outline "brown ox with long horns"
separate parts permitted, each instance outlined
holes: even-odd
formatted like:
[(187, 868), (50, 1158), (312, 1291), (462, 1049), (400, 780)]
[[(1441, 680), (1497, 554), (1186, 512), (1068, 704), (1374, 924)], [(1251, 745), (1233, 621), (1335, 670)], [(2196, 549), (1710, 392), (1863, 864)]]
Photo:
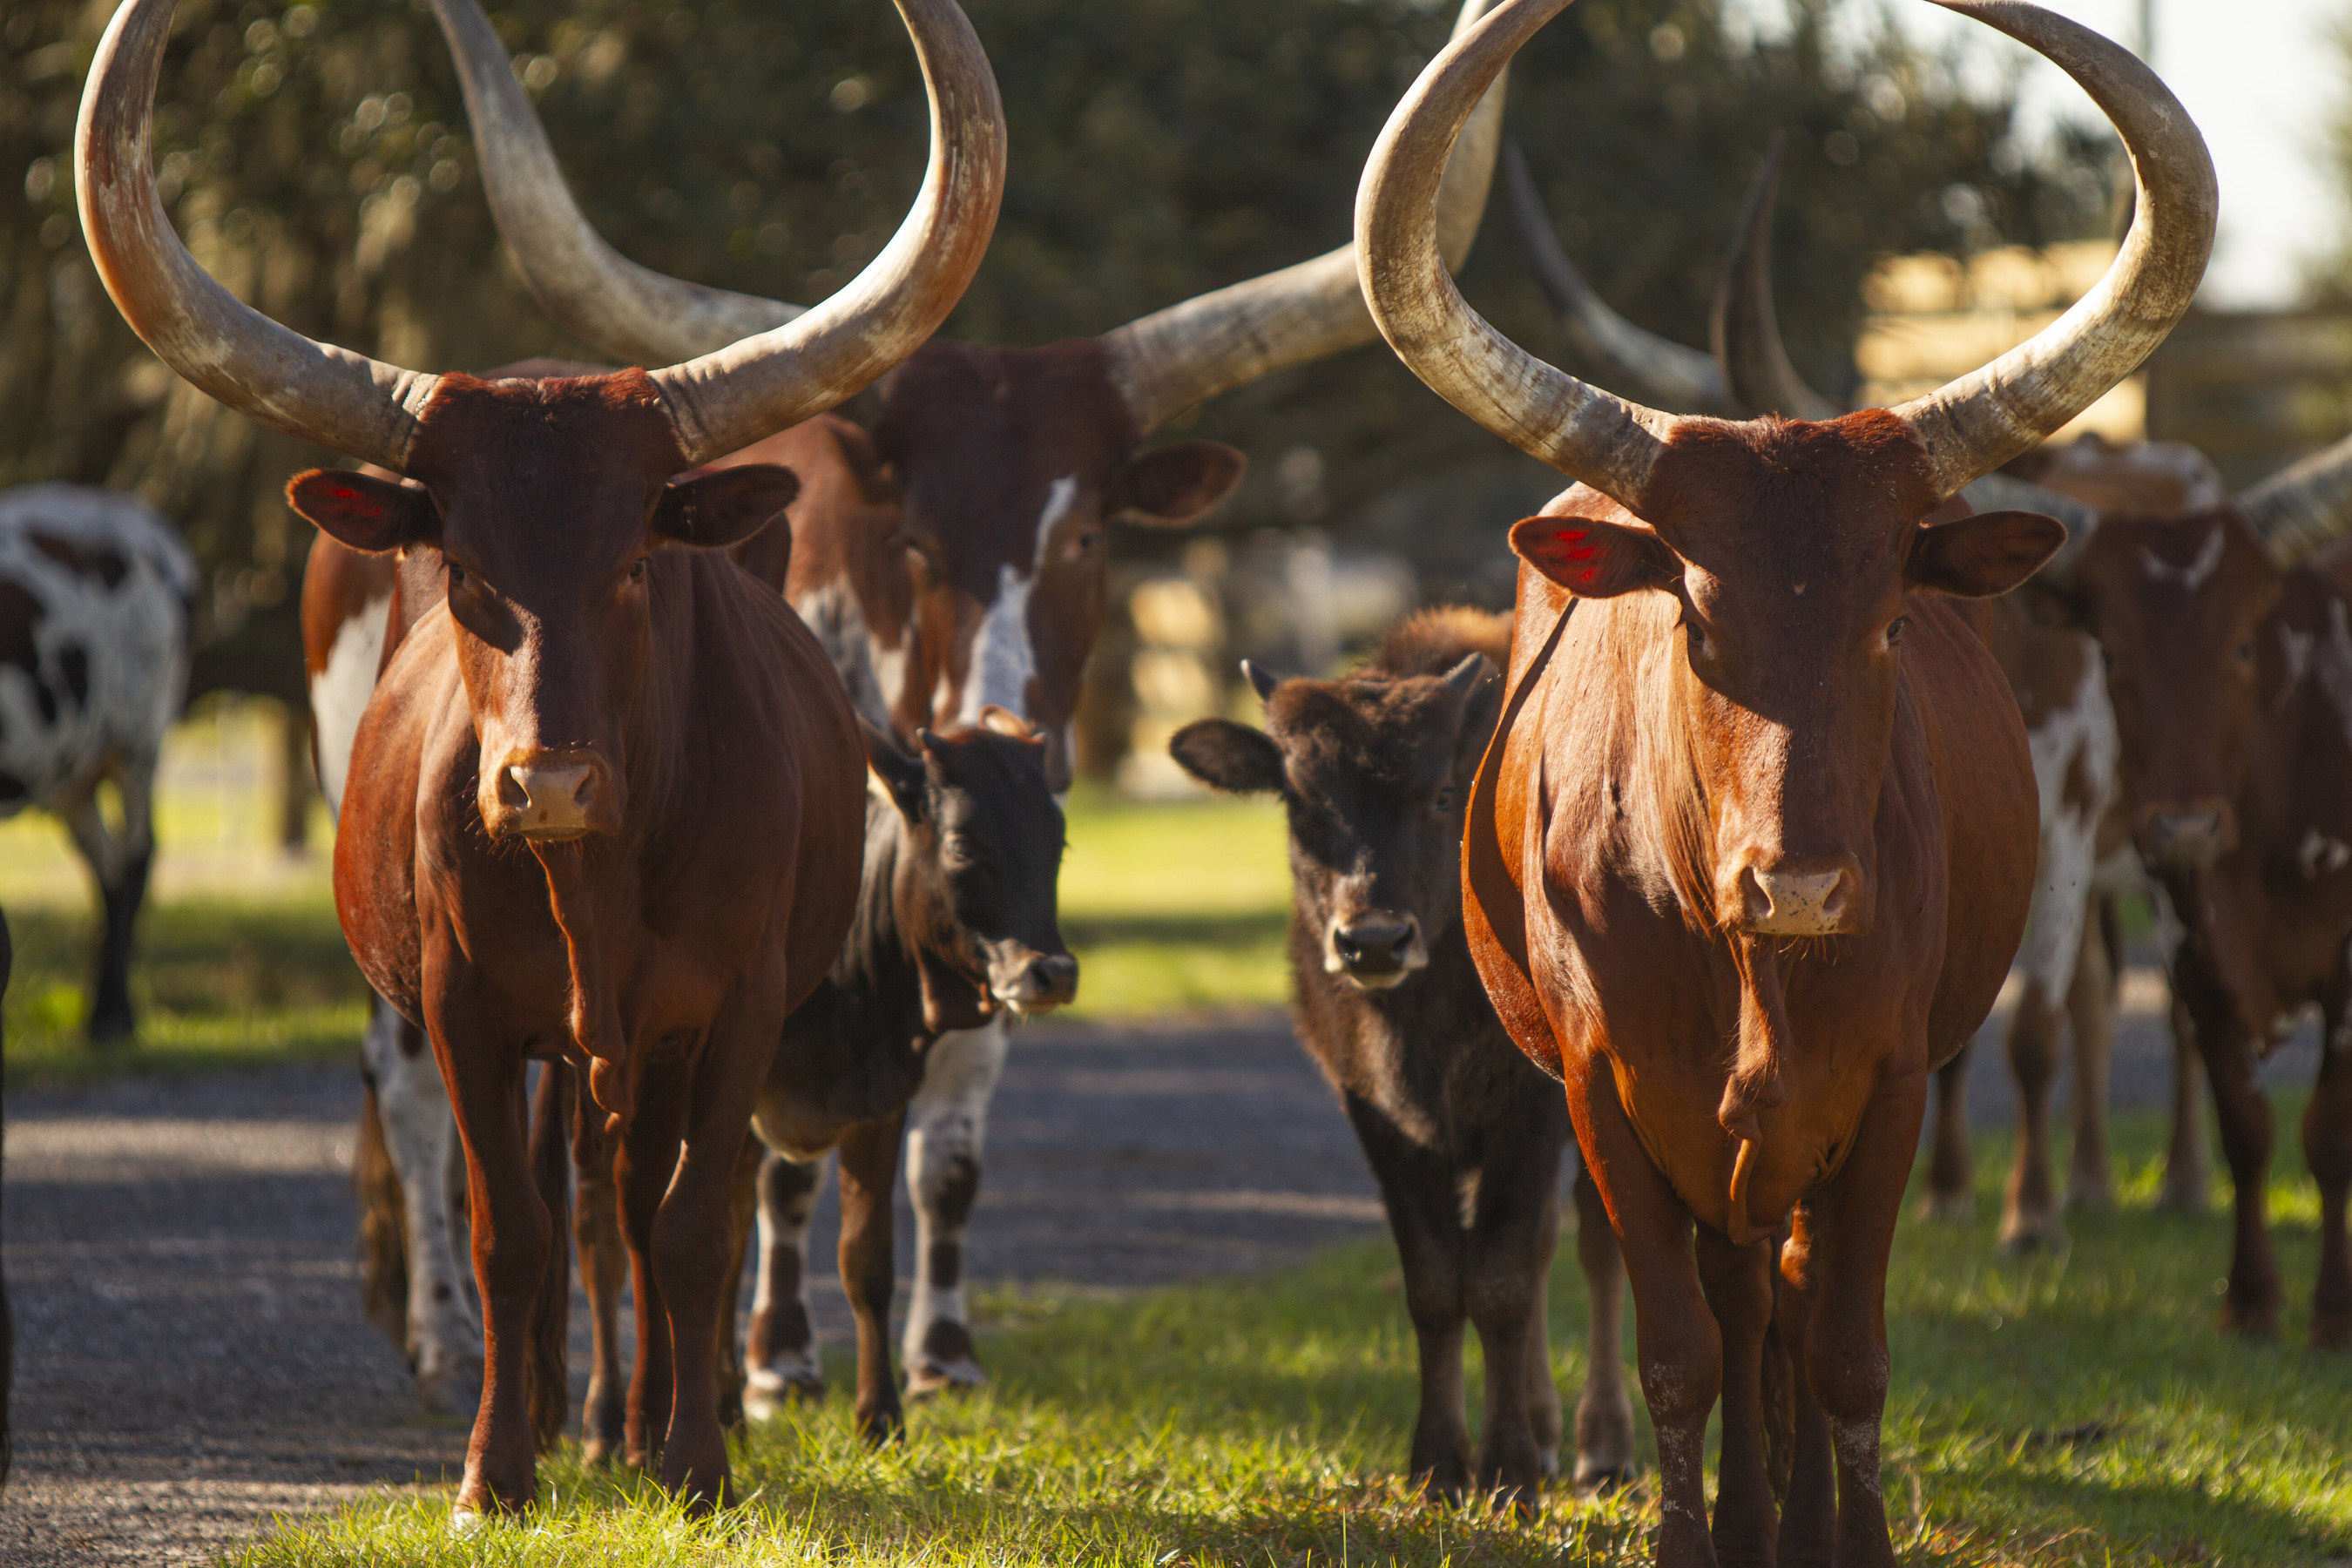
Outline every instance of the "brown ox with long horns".
[[(863, 716), (906, 740), (919, 728), (970, 727), (991, 704), (1022, 716), (1046, 738), (1048, 774), (1058, 791), (1071, 780), (1071, 726), (1107, 602), (1109, 522), (1188, 527), (1224, 499), (1242, 479), (1243, 454), (1206, 440), (1143, 447), (1151, 431), (1194, 405), (1275, 371), (1371, 342), (1378, 333), (1361, 297), (1352, 244), (1162, 310), (1095, 337), (1022, 349), (930, 341), (883, 382), (870, 426), (833, 416), (812, 420), (721, 461), (785, 464), (803, 480), (790, 528), (752, 544), (751, 554), (790, 548), (789, 599), (825, 644)], [(677, 358), (797, 318), (797, 306), (669, 279), (621, 258), (586, 225), (499, 40), (472, 0), (435, 0), (459, 68), (489, 202), (520, 268), (551, 314), (583, 341), (626, 361)], [(988, 1108), (1009, 1047), (1006, 1024), (948, 1034), (927, 1053), (924, 1083), (908, 1110), (908, 1182), (918, 1220), (916, 1281), (903, 1342), (910, 1389), (918, 1394), (983, 1378), (967, 1325), (962, 1281), (966, 1225), (979, 1190)], [(1499, 80), (1473, 119), (1449, 164), (1440, 202), (1441, 248), (1453, 267), (1465, 258), (1483, 213), (1499, 134), (1503, 93)], [(813, 1342), (776, 1338), (772, 1372), (794, 1389), (822, 1390)], [(1486, 11), (1489, 0), (1462, 0), (1456, 32)], [(772, 1172), (774, 1181), (816, 1179), (813, 1169)]]
[[(2072, 1031), (2074, 1085), (2068, 1206), (2105, 1207), (2113, 1203), (2105, 1095), (2122, 955), (2113, 905), (2117, 895), (2151, 889), (2126, 842), (2117, 731), (2096, 641), (2053, 609), (2038, 582), (1986, 604), (1978, 625), (2010, 683), (2026, 728), (2040, 801), (2039, 868), (2026, 930), (2011, 968), (2017, 995), (2004, 1043), (2017, 1093), (2019, 1138), (1999, 1233), (2012, 1250), (2063, 1243), (2064, 1234), (2053, 1170), (2050, 1108), (2062, 1024)], [(1808, 386), (1785, 353), (1771, 294), (1771, 227), (1785, 137), (1776, 132), (1750, 190), (1712, 308), (1712, 355), (1652, 334), (1618, 315), (1592, 289), (1559, 246), (1528, 166), (1515, 145), (1506, 151), (1506, 173), (1515, 215), (1538, 279), (1580, 356), (1607, 369), (1612, 384), (1678, 411), (1832, 419), (1848, 410)], [(1992, 508), (2022, 505), (2073, 522), (2126, 498), (2135, 510), (2177, 510), (2220, 500), (2221, 483), (2204, 456), (2180, 445), (2139, 443), (2116, 447), (2088, 437), (2070, 447), (2040, 448), (2010, 466), (2010, 474), (2028, 469), (2049, 494), (2018, 489), (2001, 474), (1979, 480), (1966, 492), (1974, 504)], [(1937, 1073), (1932, 1152), (1919, 1209), (1929, 1217), (1964, 1217), (1975, 1204), (1964, 1085), (1972, 1053), (1967, 1047)], [(2206, 1172), (2200, 1107), (2202, 1077), (2190, 1029), (2176, 1020), (2175, 1125), (2163, 1190), (2168, 1205), (2201, 1207)]]
[[(2122, 132), (2138, 176), (2135, 224), (2113, 268), (2081, 306), (1990, 366), (1917, 400), (1821, 423), (1677, 418), (1601, 393), (1525, 354), (1467, 308), (1437, 259), (1429, 231), (1439, 160), (1488, 79), (1569, 0), (1511, 0), (1433, 62), (1392, 120), (1366, 171), (1357, 213), (1365, 288), (1384, 334), (1418, 374), (1489, 429), (1582, 481), (1512, 534), (1524, 561), (1506, 713), (1481, 772), (1465, 839), (1465, 917), (1481, 973), (1519, 1048), (1564, 1079), (1579, 1142), (1605, 1200), (1633, 1285), (1642, 1380), (1659, 1439), (1663, 1564), (1714, 1563), (1718, 1552), (1780, 1563), (1893, 1563), (1878, 1469), (1886, 1374), (1884, 1273), (1933, 1069), (1956, 1053), (1990, 1010), (2023, 926), (2033, 878), (2036, 801), (2025, 737), (1999, 668), (1950, 597), (1996, 595), (2023, 580), (2063, 542), (2060, 525), (2032, 512), (1957, 515), (1961, 489), (2060, 426), (2143, 360), (2188, 306), (2210, 250), (2218, 196), (2201, 140), (2163, 85), (2126, 52), (2081, 27), (2016, 0), (1944, 0), (2049, 56), (2081, 81)], [(1781, 1349), (1793, 1361), (1793, 1439), (1786, 1514), (1778, 1514), (1766, 1438), (1780, 1428)], [(1719, 1394), (1725, 1405), (1719, 1492), (1710, 1535), (1704, 1480), (1706, 1424)]]
[(85, 88), (77, 147), (79, 205), (93, 258), (124, 317), (166, 363), (227, 405), (407, 479), (315, 471), (289, 487), (295, 508), (353, 549), (439, 552), (449, 593), (403, 640), (357, 730), (337, 849), (337, 904), (351, 947), (377, 993), (428, 1031), (464, 1142), (488, 1363), (456, 1512), (461, 1521), (528, 1505), (534, 1491), (533, 1407), (560, 1406), (563, 1278), (555, 1228), (566, 1202), (560, 1118), (569, 1068), (543, 1072), (539, 1146), (527, 1151), (522, 1085), (530, 1058), (584, 1067), (594, 1100), (620, 1126), (639, 1309), (665, 1320), (675, 1377), (662, 1481), (703, 1504), (727, 1496), (728, 1465), (712, 1373), (730, 1176), (785, 1016), (818, 984), (847, 929), (856, 892), (864, 759), (852, 712), (819, 646), (778, 600), (715, 551), (762, 527), (793, 496), (790, 472), (759, 465), (680, 479), (687, 470), (831, 406), (912, 350), (950, 309), (982, 257), (1001, 193), (1005, 131), (986, 57), (952, 0), (899, 0), (932, 97), (932, 153), (914, 210), (885, 253), (841, 294), (793, 322), (667, 368), (538, 381), (416, 374), (299, 337), (238, 303), (200, 269), (172, 231), (153, 186), (150, 120), (175, 0), (128, 0), (106, 32)]

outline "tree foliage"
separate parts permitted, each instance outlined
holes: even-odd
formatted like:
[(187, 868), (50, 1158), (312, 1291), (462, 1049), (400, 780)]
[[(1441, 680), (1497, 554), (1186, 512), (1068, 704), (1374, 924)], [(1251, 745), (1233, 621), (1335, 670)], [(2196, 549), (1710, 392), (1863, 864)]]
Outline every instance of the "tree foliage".
[[(1764, 44), (1734, 36), (1714, 0), (1583, 0), (1528, 47), (1513, 75), (1511, 115), (1577, 257), (1609, 299), (1645, 325), (1698, 342), (1717, 258), (1769, 131), (1796, 132), (1779, 243), (1791, 349), (1819, 383), (1841, 386), (1861, 274), (1877, 252), (2076, 237), (2105, 223), (2104, 162), (2082, 147), (2037, 168), (2009, 142), (2009, 105), (1969, 101), (1943, 68), (1885, 37), (1851, 60), (1823, 44), (1832, 0), (1793, 0), (1786, 33)], [(1103, 331), (1150, 310), (1344, 242), (1361, 160), (1401, 90), (1444, 39), (1451, 11), (1424, 0), (968, 0), (1001, 81), (1012, 132), (1010, 184), (992, 254), (947, 331), (978, 341), (1031, 344)], [(537, 353), (582, 353), (541, 316), (495, 244), (450, 64), (423, 0), (183, 0), (161, 88), (156, 140), (164, 200), (197, 257), (238, 294), (297, 330), (419, 368), (482, 368)], [(926, 127), (919, 75), (895, 13), (877, 0), (669, 5), (642, 0), (511, 0), (493, 13), (593, 221), (628, 255), (675, 275), (809, 303), (840, 285), (888, 239), (919, 181)], [(223, 650), (216, 679), (298, 692), (290, 597), (307, 539), (278, 498), (289, 472), (330, 458), (219, 410), (160, 367), (122, 327), (84, 256), (71, 195), (70, 142), (80, 82), (109, 7), (85, 0), (10, 0), (0, 37), (0, 482), (57, 478), (140, 488), (182, 522), (209, 573), (204, 634)], [(1447, 413), (1379, 346), (1267, 379), (1181, 421), (1261, 458), (1227, 522), (1423, 519), (1396, 497), (1541, 486), (1527, 464)], [(1497, 201), (1464, 287), (1497, 323), (1541, 353), (1561, 352)]]

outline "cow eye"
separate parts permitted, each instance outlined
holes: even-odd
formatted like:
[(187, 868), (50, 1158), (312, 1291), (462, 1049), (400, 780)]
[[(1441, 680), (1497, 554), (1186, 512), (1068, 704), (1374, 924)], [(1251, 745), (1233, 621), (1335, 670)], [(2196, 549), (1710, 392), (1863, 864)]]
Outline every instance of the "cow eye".
[(1908, 618), (1905, 616), (1898, 616), (1888, 625), (1885, 636), (1885, 645), (1891, 647), (1898, 644), (1909, 626)]
[(646, 558), (639, 557), (632, 563), (628, 574), (629, 581), (633, 583), (641, 583), (645, 580), (646, 570)]
[(2241, 664), (2250, 666), (2254, 662), (2255, 647), (2252, 640), (2247, 640), (2241, 643), (2236, 651), (2236, 657)]
[(465, 569), (454, 559), (445, 559), (447, 579), (450, 587), (454, 588), (464, 584), (467, 579)]
[(1442, 814), (1451, 813), (1455, 801), (1455, 791), (1451, 785), (1439, 788), (1434, 796), (1433, 802), (1433, 809)]

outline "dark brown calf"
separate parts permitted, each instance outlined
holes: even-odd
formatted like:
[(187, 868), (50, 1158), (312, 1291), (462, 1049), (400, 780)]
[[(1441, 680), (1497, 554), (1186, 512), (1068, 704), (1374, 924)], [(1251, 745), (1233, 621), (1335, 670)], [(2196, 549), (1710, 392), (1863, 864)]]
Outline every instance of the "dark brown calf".
[[(13, 1321), (4, 1279), (0, 1279), (0, 1484), (5, 1481), (13, 1458), (13, 1434), (10, 1413), (13, 1382), (14, 1341)], [(0, 1000), (4, 1000), (13, 967), (13, 947), (5, 915), (0, 913)], [(5, 1105), (0, 1105), (0, 1165), (5, 1165)], [(5, 1068), (5, 1042), (0, 1042), (0, 1068)]]
[[(2133, 232), (2091, 302), (1984, 370), (1907, 404), (1821, 423), (1683, 418), (1627, 403), (1531, 359), (1470, 310), (1435, 258), (1429, 232), (1442, 154), (1488, 79), (1566, 0), (1508, 0), (1424, 71), (1369, 161), (1358, 203), (1359, 255), (1376, 320), (1409, 366), (1486, 427), (1581, 481), (1512, 533), (1524, 563), (1504, 718), (1477, 777), (1463, 847), (1471, 953), (1516, 1044), (1564, 1081), (1576, 1134), (1619, 1237), (1636, 1300), (1641, 1374), (1661, 1454), (1660, 1563), (1893, 1563), (1879, 1470), (1887, 1378), (1884, 1272), (1921, 1127), (1927, 1074), (1955, 1055), (1990, 1010), (2025, 923), (2037, 836), (2035, 786), (2017, 708), (1979, 634), (1950, 601), (2010, 590), (2055, 552), (2065, 531), (2032, 512), (1966, 513), (1958, 493), (2073, 417), (2141, 361), (2189, 306), (2210, 246), (2218, 201), (2210, 161), (2180, 106), (2127, 51), (2047, 12), (2005, 0), (1950, 0), (2064, 66), (2116, 122), (2140, 174)], [(1712, 1531), (1705, 1489), (1706, 1430), (1719, 1394), (1724, 1431)], [(1790, 1463), (1780, 1512), (1773, 1455)]]
[(2235, 1192), (2236, 1236), (2223, 1318), (2228, 1328), (2254, 1336), (2276, 1333), (2283, 1293), (2265, 1217), (2273, 1116), (2255, 1076), (2261, 1059), (2314, 1004), (2323, 1017), (2321, 1072), (2302, 1126), (2305, 1152), (2322, 1193), (2321, 1258), (2309, 1334), (2315, 1347), (2352, 1349), (2352, 1258), (2347, 1252), (2346, 1205), (2352, 1168), (2352, 556), (2341, 543), (2304, 564), (2285, 564), (2352, 522), (2352, 443), (2228, 505), (2168, 517), (2105, 516), (2069, 575), (2070, 599), (2105, 649), (2139, 852), (2168, 889), (2185, 932), (2173, 960), (2173, 979), (2204, 1058)]
[[(1463, 810), (1498, 710), (1509, 630), (1502, 618), (1462, 610), (1428, 612), (1395, 630), (1368, 668), (1338, 680), (1253, 679), (1268, 707), (1265, 732), (1212, 718), (1179, 731), (1171, 752), (1192, 775), (1220, 790), (1276, 794), (1287, 807), (1295, 893), (1290, 929), (1294, 1011), (1300, 1038), (1339, 1093), (1376, 1177), (1402, 1265), (1406, 1302), (1419, 1343), (1422, 1398), (1408, 1464), (1413, 1481), (1453, 1498), (1474, 1487), (1529, 1501), (1557, 1468), (1561, 1420), (1545, 1332), (1545, 1289), (1558, 1224), (1559, 1164), (1570, 1131), (1565, 1105), (1548, 1079), (1512, 1045), (1481, 987), (1462, 928), (1458, 870)], [(1594, 1487), (1630, 1477), (1633, 1458), (1619, 1328), (1622, 1290), (1616, 1247), (1590, 1178), (1579, 1177), (1579, 1251), (1591, 1297), (1591, 1366), (1577, 1417), (1575, 1480)], [(1474, 1463), (1464, 1408), (1462, 1354), (1465, 1322), (1477, 1328), (1486, 1366), (1485, 1432)]]
[[(376, 993), (428, 1032), (465, 1146), (475, 1268), (485, 1309), (486, 1376), (456, 1510), (461, 1523), (526, 1506), (534, 1496), (534, 1440), (563, 1406), (555, 1216), (567, 1202), (560, 1122), (573, 1065), (618, 1138), (637, 1296), (677, 1368), (662, 1462), (663, 1483), (702, 1504), (726, 1498), (729, 1474), (712, 1373), (730, 1184), (754, 1097), (786, 1016), (822, 979), (853, 913), (861, 758), (853, 713), (820, 647), (775, 595), (716, 552), (761, 528), (789, 500), (796, 481), (780, 468), (687, 471), (846, 397), (929, 334), (978, 266), (1002, 187), (1003, 122), (984, 56), (951, 0), (901, 0), (933, 100), (934, 146), (925, 185), (900, 237), (845, 294), (790, 325), (665, 369), (541, 381), (420, 375), (300, 338), (242, 306), (201, 271), (172, 232), (153, 184), (149, 124), (173, 0), (128, 0), (106, 33), (86, 86), (77, 147), (78, 194), (93, 261), (128, 321), (166, 363), (230, 406), (411, 479), (318, 470), (289, 487), (295, 509), (352, 549), (439, 554), (448, 598), (416, 622), (384, 670), (357, 730), (337, 846), (336, 900), (347, 940)], [(539, 1140), (526, 1136), (524, 1065), (532, 1058), (570, 1066), (542, 1073)]]

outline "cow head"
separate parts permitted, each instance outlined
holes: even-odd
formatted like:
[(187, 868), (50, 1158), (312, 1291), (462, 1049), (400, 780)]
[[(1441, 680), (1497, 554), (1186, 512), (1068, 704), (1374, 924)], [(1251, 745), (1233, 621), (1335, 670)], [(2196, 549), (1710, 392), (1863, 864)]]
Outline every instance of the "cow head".
[(480, 749), (478, 802), (491, 836), (556, 841), (618, 831), (626, 806), (630, 716), (647, 662), (653, 606), (667, 574), (657, 551), (729, 545), (760, 530), (789, 502), (798, 486), (790, 471), (768, 466), (738, 467), (672, 480), (685, 461), (652, 378), (635, 371), (581, 378), (490, 382), (445, 375), (421, 414), (405, 483), (365, 474), (316, 469), (295, 478), (287, 493), (295, 510), (345, 545), (363, 551), (432, 548), (442, 553), (460, 671)]
[(1064, 943), (1057, 924), (1057, 882), (1065, 839), (1065, 823), (1045, 770), (1045, 744), (1028, 724), (1002, 709), (990, 708), (975, 727), (944, 733), (919, 731), (915, 754), (905, 753), (869, 724), (865, 732), (871, 772), (901, 817), (908, 850), (898, 858), (891, 893), (896, 918), (919, 965), (927, 1027), (975, 1027), (1002, 1006), (1022, 1016), (1049, 1011), (1075, 999), (1079, 966)]
[(2063, 542), (2060, 525), (2034, 513), (1998, 512), (1927, 525), (1968, 484), (2021, 454), (2077, 415), (2147, 355), (2189, 306), (2211, 244), (2219, 197), (2203, 142), (2170, 92), (2127, 51), (2068, 20), (2011, 0), (1944, 0), (2044, 53), (2079, 79), (2113, 119), (2133, 157), (2137, 184), (2133, 226), (2108, 274), (2078, 308), (1984, 369), (1904, 405), (1819, 422), (1721, 422), (1647, 409), (1530, 357), (1468, 308), (1436, 254), (1433, 219), (1445, 153), (1472, 109), (1510, 57), (1570, 0), (1509, 0), (1433, 61), (1392, 116), (1363, 174), (1356, 216), (1362, 286), (1382, 333), (1418, 375), (1486, 427), (1588, 486), (1562, 502), (1570, 516), (1523, 521), (1513, 542), (1534, 568), (1576, 595), (1656, 595), (1655, 613), (1680, 624), (1670, 687), (1706, 805), (1681, 892), (1723, 929), (1811, 935), (1858, 929), (1872, 918), (1872, 818), (1894, 725), (1908, 601), (1917, 593), (1992, 594), (2020, 583)]
[(1711, 847), (1711, 865), (1689, 868), (1703, 908), (1720, 928), (1758, 934), (1825, 935), (1867, 929), (1874, 910), (1874, 819), (1896, 712), (1897, 681), (1915, 595), (1925, 592), (1981, 596), (2012, 589), (2063, 542), (2064, 530), (2048, 517), (2007, 511), (1922, 525), (1938, 500), (1916, 445), (1894, 416), (1874, 410), (1825, 424), (1683, 422), (1670, 436), (1640, 519), (1591, 489), (1571, 490), (1561, 515), (1528, 518), (1513, 530), (1513, 548), (1537, 571), (1579, 598), (1651, 593), (1679, 627), (1669, 686), (1707, 817), (1702, 842)]
[[(1094, 339), (1017, 351), (931, 342), (887, 384), (874, 437), (895, 472), (905, 510), (903, 534), (922, 560), (918, 624), (933, 690), (883, 695), (896, 714), (928, 713), (938, 725), (971, 725), (983, 707), (1001, 705), (1036, 723), (1046, 739), (1048, 774), (1061, 789), (1072, 773), (1070, 727), (1106, 601), (1107, 525), (1115, 520), (1180, 528), (1197, 520), (1234, 489), (1244, 469), (1241, 453), (1210, 442), (1189, 441), (1138, 451), (1152, 429), (1210, 397), (1266, 374), (1369, 342), (1376, 333), (1357, 283), (1353, 246), (1157, 310)], [(663, 279), (621, 259), (590, 229), (568, 193), (529, 100), (514, 82), (509, 56), (472, 0), (434, 0), (467, 93), (486, 191), (510, 253), (541, 300), (571, 331), (618, 356), (699, 353), (748, 325), (792, 321), (797, 307)], [(1446, 175), (1442, 247), (1450, 266), (1461, 265), (1478, 227), (1499, 142), (1503, 91), (1498, 82), (1475, 114)], [(1460, 0), (1456, 36), (1487, 12), (1491, 0)]]
[(2236, 806), (2262, 709), (2259, 634), (2286, 580), (2242, 519), (2226, 506), (2170, 517), (2105, 516), (2082, 552), (2064, 598), (2101, 646), (2122, 746), (2123, 775), (2134, 809), (2132, 827), (2136, 847), (2151, 868), (2164, 872), (2200, 869), (2236, 847)]
[(1142, 434), (1108, 374), (1102, 348), (1092, 340), (1024, 351), (980, 348), (934, 340), (885, 382), (875, 444), (898, 474), (905, 535), (922, 561), (923, 602), (916, 613), (944, 636), (929, 710), (940, 724), (970, 726), (992, 704), (1025, 716), (1045, 737), (1048, 775), (1063, 790), (1071, 777), (1070, 728), (1108, 597), (1108, 526), (1114, 519), (1162, 527), (1187, 527), (1232, 493), (1244, 468), (1241, 453), (1215, 443), (1191, 440), (1138, 452)]
[(1279, 795), (1287, 813), (1297, 930), (1318, 945), (1323, 970), (1369, 992), (1398, 986), (1428, 963), (1432, 945), (1460, 920), (1459, 858), (1464, 815), (1473, 776), (1498, 711), (1501, 680), (1488, 659), (1474, 650), (1441, 674), (1397, 677), (1381, 669), (1341, 679), (1274, 681), (1251, 668), (1248, 672), (1267, 705), (1265, 731), (1217, 718), (1189, 723), (1171, 740), (1171, 755), (1193, 776), (1221, 791)]

